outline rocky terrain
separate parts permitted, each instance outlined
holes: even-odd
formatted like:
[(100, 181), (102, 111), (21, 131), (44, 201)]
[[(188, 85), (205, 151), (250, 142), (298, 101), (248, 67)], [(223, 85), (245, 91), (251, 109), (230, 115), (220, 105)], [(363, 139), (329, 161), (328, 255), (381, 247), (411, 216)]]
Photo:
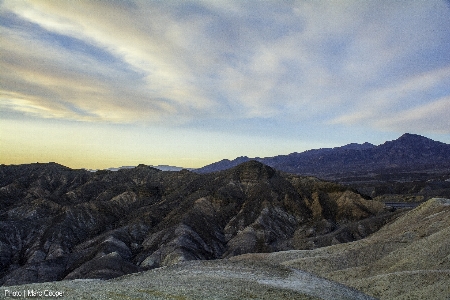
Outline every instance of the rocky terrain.
[(49, 291), (62, 294), (65, 299), (318, 299), (450, 299), (450, 199), (435, 198), (427, 201), (418, 207), (403, 214), (377, 232), (362, 240), (310, 250), (294, 250), (269, 253), (249, 253), (232, 257), (228, 259), (191, 261), (107, 280), (72, 280), (3, 287), (8, 293), (37, 292)]
[[(377, 146), (368, 143), (360, 144), (351, 144), (340, 147), (310, 150), (300, 153), (262, 158), (252, 158), (278, 170), (295, 174), (315, 176), (321, 179), (328, 180), (349, 186), (364, 194), (381, 201), (390, 201), (421, 202), (436, 196), (450, 198), (450, 145), (429, 139), (423, 136), (407, 133), (393, 141), (389, 141)], [(253, 159), (246, 157), (239, 157), (232, 161), (225, 159), (196, 170), (200, 173), (208, 173), (226, 169)]]
[(99, 171), (73, 170), (55, 163), (12, 166), (0, 165), (0, 285), (7, 286), (29, 283), (75, 279), (108, 279), (131, 273), (172, 265), (185, 261), (227, 258), (247, 253), (265, 253), (296, 249), (311, 249), (358, 240), (369, 235), (404, 212), (386, 210), (384, 204), (370, 199), (347, 187), (315, 178), (286, 174), (255, 161), (249, 161), (228, 170), (207, 174), (199, 174), (184, 170), (177, 172), (164, 172), (144, 165), (115, 171)]
[(362, 240), (313, 250), (290, 251), (267, 254), (248, 254), (233, 258), (233, 260), (263, 262), (306, 270), (329, 279), (348, 285), (380, 299), (450, 299), (450, 199), (434, 198), (403, 215), (374, 234)]

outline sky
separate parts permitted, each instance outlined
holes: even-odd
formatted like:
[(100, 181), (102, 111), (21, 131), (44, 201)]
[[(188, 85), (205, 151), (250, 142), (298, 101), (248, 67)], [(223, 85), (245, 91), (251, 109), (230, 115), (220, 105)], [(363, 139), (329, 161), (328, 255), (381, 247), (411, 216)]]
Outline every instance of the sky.
[(99, 169), (140, 164), (181, 166), (188, 168), (200, 167), (225, 158), (232, 159), (239, 156), (265, 157), (320, 148), (341, 146), (352, 142), (380, 144), (397, 138), (407, 131), (450, 144), (450, 1), (382, 1), (312, 1), (201, 0), (193, 1), (42, 1), (0, 0), (0, 164), (17, 164), (54, 161), (72, 168)]

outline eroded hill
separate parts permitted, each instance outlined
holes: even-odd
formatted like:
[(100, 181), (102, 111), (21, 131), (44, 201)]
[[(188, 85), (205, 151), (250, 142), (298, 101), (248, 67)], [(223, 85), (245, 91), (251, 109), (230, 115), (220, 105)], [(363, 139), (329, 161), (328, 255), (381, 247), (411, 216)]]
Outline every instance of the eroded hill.
[(361, 239), (376, 231), (399, 213), (387, 211), (382, 203), (367, 199), (351, 189), (311, 177), (303, 177), (281, 173), (256, 161), (250, 161), (229, 170), (203, 175), (188, 171), (166, 172), (142, 165), (132, 169), (90, 172), (82, 170), (73, 170), (54, 163), (13, 166), (0, 166), (0, 283), (5, 286), (17, 284), (83, 278), (99, 278), (104, 279), (190, 260), (206, 260), (231, 257), (239, 254), (297, 249), (309, 249)]
[(434, 198), (405, 214), (367, 238), (350, 243), (331, 246), (314, 250), (281, 252), (268, 254), (248, 254), (232, 258), (238, 261), (256, 261), (297, 268), (348, 285), (375, 297), (382, 299), (450, 299), (450, 199)]
[(39, 283), (7, 287), (8, 291), (56, 291), (64, 294), (64, 299), (97, 299), (101, 298), (118, 299), (310, 299), (448, 299), (450, 295), (450, 277), (449, 264), (450, 246), (449, 225), (450, 200), (437, 198), (430, 200), (418, 207), (402, 215), (369, 237), (358, 241), (310, 250), (294, 250), (269, 253), (249, 253), (227, 259), (190, 261), (108, 280), (73, 280), (45, 283)]

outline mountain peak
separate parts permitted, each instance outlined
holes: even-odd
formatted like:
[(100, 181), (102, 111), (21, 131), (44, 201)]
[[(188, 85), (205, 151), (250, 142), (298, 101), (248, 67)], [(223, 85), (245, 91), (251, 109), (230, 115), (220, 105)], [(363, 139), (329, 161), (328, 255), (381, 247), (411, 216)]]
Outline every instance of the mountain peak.
[(400, 140), (406, 140), (404, 139), (411, 140), (430, 140), (430, 139), (423, 136), (416, 134), (406, 133), (404, 134), (397, 139)]
[(239, 181), (254, 181), (264, 179), (268, 179), (274, 176), (276, 172), (274, 169), (262, 163), (255, 160), (250, 160), (240, 164), (232, 169), (233, 174), (239, 176)]
[(389, 142), (387, 142), (383, 145), (389, 145), (387, 144), (396, 145), (411, 146), (416, 147), (420, 145), (424, 146), (439, 145), (444, 143), (439, 142), (417, 134), (405, 133), (397, 139)]

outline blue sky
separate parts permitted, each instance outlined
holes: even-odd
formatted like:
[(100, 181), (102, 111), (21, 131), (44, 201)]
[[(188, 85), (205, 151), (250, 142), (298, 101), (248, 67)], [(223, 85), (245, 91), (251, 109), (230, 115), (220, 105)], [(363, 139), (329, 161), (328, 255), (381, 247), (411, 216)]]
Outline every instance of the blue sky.
[(405, 132), (416, 133), (450, 144), (450, 3), (445, 1), (40, 1), (18, 1), (0, 1), (0, 163), (7, 164), (54, 161), (76, 168), (102, 168), (143, 163), (199, 167), (224, 158), (231, 159), (241, 155), (265, 157), (317, 148), (339, 146), (353, 142), (370, 142), (376, 144), (395, 139)]

